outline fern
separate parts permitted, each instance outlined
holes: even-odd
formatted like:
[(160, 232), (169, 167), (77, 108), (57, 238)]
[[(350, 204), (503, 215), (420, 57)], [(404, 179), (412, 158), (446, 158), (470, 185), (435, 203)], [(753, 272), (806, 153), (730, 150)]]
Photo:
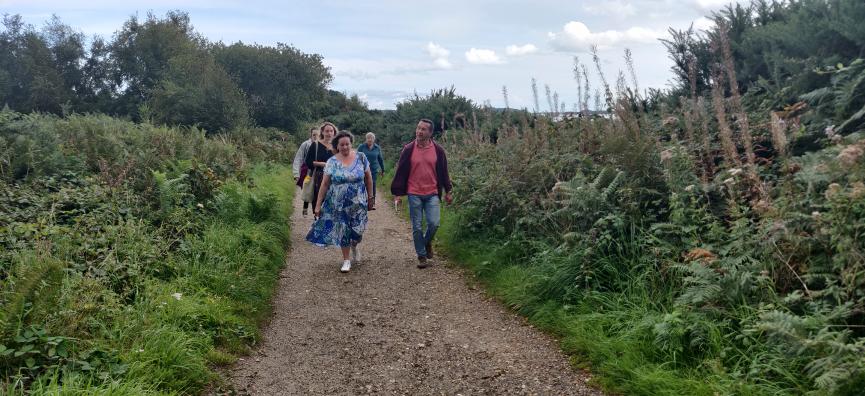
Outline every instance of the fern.
[[(64, 276), (63, 267), (60, 262), (51, 258), (37, 256), (32, 253), (28, 253), (20, 257), (17, 269), (10, 278), (5, 280), (0, 295), (0, 339), (5, 339), (15, 334), (29, 321), (32, 316), (42, 316), (51, 312), (56, 304), (55, 299), (60, 290)], [(37, 321), (43, 318), (37, 317)]]

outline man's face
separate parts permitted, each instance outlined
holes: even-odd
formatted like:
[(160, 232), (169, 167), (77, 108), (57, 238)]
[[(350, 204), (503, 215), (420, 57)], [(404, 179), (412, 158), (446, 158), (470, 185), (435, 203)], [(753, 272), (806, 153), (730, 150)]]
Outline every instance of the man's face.
[(423, 121), (419, 121), (417, 125), (416, 130), (416, 138), (419, 140), (426, 140), (430, 138), (432, 134), (431, 127), (429, 123)]
[(310, 131), (310, 139), (312, 140), (316, 140), (318, 136), (318, 133), (319, 129), (317, 128), (312, 128)]

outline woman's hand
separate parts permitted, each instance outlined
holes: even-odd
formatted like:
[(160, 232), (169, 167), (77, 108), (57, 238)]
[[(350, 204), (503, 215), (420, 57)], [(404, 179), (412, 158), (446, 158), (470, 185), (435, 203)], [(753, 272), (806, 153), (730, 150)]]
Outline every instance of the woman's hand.
[(320, 217), (321, 215), (321, 204), (317, 204), (313, 212), (315, 217)]
[(366, 209), (370, 210), (374, 210), (375, 202), (374, 197), (370, 196), (367, 197), (368, 208)]

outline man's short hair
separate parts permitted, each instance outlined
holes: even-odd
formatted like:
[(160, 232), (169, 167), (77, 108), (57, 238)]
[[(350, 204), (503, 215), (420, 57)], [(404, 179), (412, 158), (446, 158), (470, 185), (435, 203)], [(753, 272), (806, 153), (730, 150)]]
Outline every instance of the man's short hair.
[(425, 118), (423, 118), (419, 120), (419, 122), (423, 122), (429, 124), (429, 128), (431, 133), (435, 131), (435, 125), (432, 120)]

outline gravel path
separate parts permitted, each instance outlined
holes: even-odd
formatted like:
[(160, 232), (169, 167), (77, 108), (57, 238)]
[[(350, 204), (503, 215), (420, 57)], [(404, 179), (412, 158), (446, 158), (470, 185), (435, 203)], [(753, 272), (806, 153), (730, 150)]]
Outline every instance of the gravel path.
[(431, 268), (418, 270), (410, 238), (410, 225), (380, 202), (381, 209), (370, 212), (370, 224), (360, 248), (362, 258), (347, 275), (337, 272), (342, 259), (337, 248), (321, 249), (306, 242), (304, 238), (312, 219), (301, 217), (298, 209), (292, 219), (292, 248), (283, 271), (274, 303), (274, 317), (263, 332), (263, 341), (251, 355), (238, 362), (228, 374), (237, 393), (255, 395), (347, 395), (351, 394), (462, 395), (488, 394), (593, 395), (601, 393), (585, 385), (588, 376), (572, 369), (554, 341), (468, 284), (459, 270), (448, 266), (437, 258)]

